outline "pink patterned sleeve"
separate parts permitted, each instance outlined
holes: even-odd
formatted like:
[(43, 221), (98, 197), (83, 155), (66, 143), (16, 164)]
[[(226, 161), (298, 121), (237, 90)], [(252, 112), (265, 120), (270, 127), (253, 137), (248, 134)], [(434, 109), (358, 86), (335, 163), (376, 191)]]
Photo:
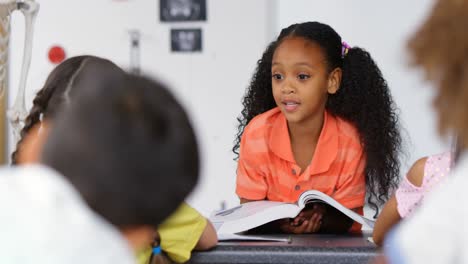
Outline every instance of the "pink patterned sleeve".
[(403, 218), (407, 217), (420, 203), (424, 195), (424, 191), (422, 187), (414, 186), (405, 176), (395, 194), (397, 202), (397, 208), (399, 215)]
[(429, 156), (425, 164), (422, 185), (419, 187), (412, 184), (405, 176), (395, 194), (397, 202), (397, 210), (401, 217), (404, 218), (411, 214), (421, 203), (426, 193), (433, 189), (436, 185), (450, 173), (451, 157), (450, 152), (445, 152), (441, 154)]

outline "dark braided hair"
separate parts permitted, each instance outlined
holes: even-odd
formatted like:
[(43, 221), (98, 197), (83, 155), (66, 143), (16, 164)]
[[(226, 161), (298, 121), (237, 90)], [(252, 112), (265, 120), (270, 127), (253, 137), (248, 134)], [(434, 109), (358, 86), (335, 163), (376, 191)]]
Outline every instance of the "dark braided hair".
[(34, 126), (44, 118), (52, 119), (61, 106), (66, 103), (74, 81), (76, 77), (80, 72), (86, 62), (91, 59), (96, 60), (105, 60), (100, 58), (92, 56), (76, 56), (68, 59), (59, 64), (49, 75), (42, 89), (38, 92), (33, 100), (33, 105), (28, 115), (25, 120), (25, 124), (20, 133), (20, 139), (17, 143), (15, 151), (11, 155), (12, 164), (17, 164), (18, 152), (20, 151), (22, 142), (24, 138)]
[(239, 124), (233, 151), (238, 159), (241, 138), (245, 127), (254, 117), (276, 106), (272, 93), (272, 78), (271, 71), (273, 54), (281, 42), (287, 37), (300, 37), (319, 45), (324, 53), (329, 72), (337, 68), (342, 68), (343, 75), (340, 87), (336, 94), (329, 94), (326, 109), (332, 114), (350, 122), (356, 126), (367, 158), (365, 173), (369, 205), (378, 212), (378, 206), (383, 204), (389, 197), (393, 189), (397, 187), (399, 179), (399, 157), (402, 142), (399, 130), (399, 123), (395, 105), (392, 99), (388, 86), (379, 69), (367, 51), (357, 47), (350, 48), (343, 58), (342, 53), (342, 39), (330, 26), (316, 22), (307, 22), (299, 24), (294, 24), (282, 30), (278, 38), (269, 45), (258, 62), (256, 70), (242, 102), (244, 107), (238, 120)]

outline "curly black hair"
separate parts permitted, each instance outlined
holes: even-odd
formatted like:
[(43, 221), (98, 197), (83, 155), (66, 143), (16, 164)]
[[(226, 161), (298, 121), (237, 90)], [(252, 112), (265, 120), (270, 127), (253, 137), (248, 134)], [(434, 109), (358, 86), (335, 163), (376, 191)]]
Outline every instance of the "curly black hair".
[(256, 116), (276, 106), (272, 93), (272, 80), (271, 70), (273, 54), (278, 46), (285, 38), (294, 37), (300, 37), (317, 44), (322, 48), (330, 72), (336, 68), (341, 68), (343, 73), (341, 83), (337, 93), (329, 95), (326, 106), (328, 112), (350, 122), (356, 126), (367, 158), (365, 173), (368, 196), (367, 200), (370, 206), (378, 212), (378, 206), (384, 204), (394, 189), (398, 186), (400, 165), (399, 158), (402, 142), (397, 111), (387, 84), (381, 72), (367, 51), (358, 47), (349, 48), (347, 54), (343, 55), (342, 50), (343, 44), (340, 36), (330, 26), (317, 22), (307, 22), (299, 24), (294, 24), (282, 30), (278, 38), (269, 45), (259, 61), (243, 100), (243, 110), (237, 119), (239, 123), (233, 151), (238, 159), (240, 143), (245, 126)]

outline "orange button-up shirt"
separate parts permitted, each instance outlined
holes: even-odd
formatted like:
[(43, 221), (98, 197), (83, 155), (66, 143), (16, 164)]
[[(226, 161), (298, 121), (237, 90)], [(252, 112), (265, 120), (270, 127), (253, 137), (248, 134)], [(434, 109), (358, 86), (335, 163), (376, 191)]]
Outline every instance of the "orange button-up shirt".
[(251, 200), (267, 200), (287, 202), (296, 202), (301, 193), (311, 189), (318, 190), (332, 197), (346, 207), (352, 209), (357, 209), (361, 212), (365, 202), (365, 178), (364, 174), (366, 159), (357, 129), (349, 122), (325, 112), (324, 122), (311, 163), (303, 172), (296, 162), (293, 155), (286, 118), (277, 107), (257, 116), (246, 126), (241, 140), (237, 174), (236, 192), (239, 197)]

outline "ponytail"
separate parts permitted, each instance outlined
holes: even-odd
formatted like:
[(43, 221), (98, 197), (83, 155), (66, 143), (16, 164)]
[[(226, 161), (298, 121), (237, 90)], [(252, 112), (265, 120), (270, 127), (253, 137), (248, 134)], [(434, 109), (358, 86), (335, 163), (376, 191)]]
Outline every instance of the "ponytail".
[(86, 61), (91, 58), (96, 59), (100, 58), (84, 55), (86, 56), (78, 56), (67, 59), (60, 64), (51, 72), (46, 81), (43, 88), (39, 91), (33, 101), (33, 106), (26, 119), (25, 124), (20, 133), (20, 139), (17, 143), (15, 151), (11, 155), (12, 164), (17, 164), (18, 152), (21, 148), (22, 143), (24, 138), (37, 123), (41, 121), (42, 116), (45, 116), (50, 119), (68, 99), (69, 102), (69, 93), (74, 80), (82, 69), (85, 62)]
[(398, 122), (397, 110), (390, 93), (388, 86), (379, 69), (368, 52), (358, 47), (350, 48), (344, 56), (342, 69), (343, 73), (340, 88), (336, 94), (330, 95), (327, 104), (327, 109), (333, 114), (351, 122), (355, 125), (359, 132), (362, 144), (367, 157), (367, 162), (365, 173), (369, 205), (378, 212), (378, 206), (383, 204), (398, 185), (399, 177), (399, 155), (401, 148), (401, 139)]
[(33, 102), (33, 106), (28, 116), (26, 117), (24, 126), (20, 132), (20, 140), (17, 142), (15, 151), (11, 155), (12, 164), (15, 165), (18, 161), (18, 153), (21, 149), (21, 145), (25, 137), (34, 126), (41, 121), (41, 116), (44, 112), (47, 107), (47, 103), (49, 100), (50, 95), (48, 96), (45, 95), (43, 89), (37, 93), (37, 94)]

